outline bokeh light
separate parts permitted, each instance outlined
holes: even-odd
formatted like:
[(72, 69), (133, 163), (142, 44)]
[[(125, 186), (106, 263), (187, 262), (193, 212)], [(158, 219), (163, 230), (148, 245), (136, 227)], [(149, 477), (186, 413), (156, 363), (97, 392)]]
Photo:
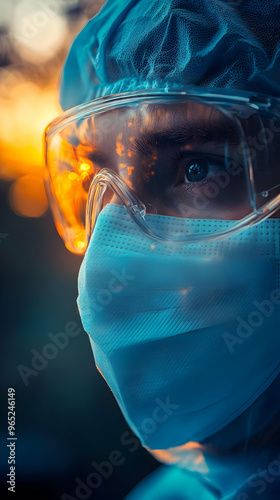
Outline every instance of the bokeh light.
[(65, 40), (67, 33), (67, 20), (61, 14), (61, 2), (54, 0), (51, 2), (38, 2), (38, 0), (24, 0), (19, 2), (15, 9), (11, 29), (11, 36), (16, 46), (18, 53), (24, 58), (35, 63), (41, 64), (52, 58), (57, 51), (61, 49)]
[(15, 213), (20, 216), (27, 217), (39, 217), (44, 214), (48, 206), (42, 178), (40, 175), (36, 175), (28, 174), (30, 175), (25, 175), (16, 180), (12, 185), (10, 189), (10, 204)]
[(19, 80), (10, 85), (8, 95), (4, 93), (0, 95), (0, 105), (3, 119), (0, 122), (0, 136), (1, 150), (0, 154), (1, 170), (1, 178), (11, 180), (27, 172), (41, 171), (42, 167), (42, 153), (43, 143), (42, 136), (45, 125), (61, 111), (58, 101), (57, 92), (55, 88), (46, 88), (42, 89), (34, 83), (20, 78)]
[[(12, 183), (9, 189), (10, 208), (18, 215), (26, 217), (40, 217), (46, 210), (46, 198), (43, 186), (43, 132), (48, 123), (61, 113), (58, 98), (58, 85), (60, 72), (72, 40), (87, 22), (88, 18), (96, 14), (103, 3), (103, 0), (44, 0), (2, 0), (0, 22), (0, 107), (1, 111), (0, 132), (0, 180)], [(88, 167), (85, 164), (84, 173)]]
[[(7, 387), (15, 387), (16, 393), (18, 447), (16, 453), (16, 498), (34, 500), (54, 500), (69, 495), (75, 497), (76, 477), (86, 478), (92, 470), (91, 461), (102, 464), (113, 450), (118, 448), (125, 458), (125, 464), (114, 471), (93, 494), (95, 500), (121, 499), (147, 474), (155, 467), (153, 458), (139, 447), (137, 453), (130, 453), (130, 447), (121, 444), (120, 437), (129, 430), (112, 395), (95, 368), (89, 341), (80, 321), (76, 304), (77, 292), (77, 275), (83, 258), (66, 250), (54, 226), (50, 213), (46, 213), (47, 203), (43, 182), (43, 134), (45, 126), (61, 112), (58, 100), (59, 76), (68, 51), (73, 39), (91, 17), (97, 13), (105, 0), (0, 0), (0, 155), (1, 223), (0, 227), (1, 273), (1, 378), (3, 394), (7, 394)], [(59, 348), (57, 358), (48, 360), (47, 366), (30, 377), (26, 387), (18, 370), (20, 365), (32, 370), (33, 357), (32, 350), (41, 353), (44, 346), (51, 342), (49, 335), (61, 335), (69, 321), (79, 324), (81, 332), (76, 338), (69, 338), (68, 348)], [(23, 7), (27, 9), (23, 15), (28, 18), (46, 5), (56, 5), (60, 4), (57, 14), (48, 20), (37, 35), (21, 46), (17, 37), (23, 35), (20, 14)], [(92, 162), (83, 154), (71, 173), (76, 174), (68, 180), (72, 185), (91, 182)], [(10, 471), (6, 452), (3, 446), (0, 458), (4, 480), (0, 484), (0, 498), (7, 498), (6, 474)], [(73, 243), (77, 253), (84, 253), (84, 234), (77, 233)], [(7, 422), (3, 420), (1, 435), (7, 436)]]

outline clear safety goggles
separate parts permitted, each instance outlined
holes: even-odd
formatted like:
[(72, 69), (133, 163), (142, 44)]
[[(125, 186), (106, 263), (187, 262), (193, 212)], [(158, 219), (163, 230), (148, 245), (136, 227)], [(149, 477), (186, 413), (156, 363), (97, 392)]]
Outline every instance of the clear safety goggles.
[[(241, 93), (238, 97), (223, 93), (174, 90), (168, 92), (157, 89), (118, 94), (99, 98), (70, 110), (52, 122), (45, 130), (45, 160), (44, 177), (47, 194), (57, 229), (69, 250), (75, 253), (84, 254), (100, 212), (109, 203), (123, 205), (131, 217), (143, 232), (151, 238), (158, 241), (190, 243), (209, 241), (235, 233), (272, 215), (280, 208), (280, 100), (269, 96)], [(172, 223), (168, 234), (163, 235), (149, 224), (149, 214), (183, 218), (190, 221), (197, 219), (213, 219), (231, 221), (223, 232), (211, 225), (211, 230), (201, 233), (193, 228), (197, 225), (186, 224), (184, 232), (172, 231)]]

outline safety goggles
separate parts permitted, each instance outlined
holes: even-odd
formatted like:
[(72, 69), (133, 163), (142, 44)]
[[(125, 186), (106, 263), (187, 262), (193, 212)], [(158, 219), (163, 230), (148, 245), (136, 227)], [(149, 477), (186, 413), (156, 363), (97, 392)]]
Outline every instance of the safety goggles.
[[(280, 208), (280, 99), (267, 96), (244, 93), (234, 96), (224, 93), (173, 90), (168, 92), (157, 89), (118, 94), (97, 99), (72, 109), (53, 121), (45, 130), (45, 167), (44, 172), (45, 186), (57, 229), (69, 250), (80, 255), (84, 253), (94, 229), (99, 214), (108, 203), (123, 205), (130, 216), (144, 233), (155, 241), (188, 243), (205, 242), (233, 234), (274, 214)], [(168, 233), (163, 234), (149, 223), (149, 214), (171, 217), (180, 217), (186, 220), (183, 231), (173, 230), (171, 222)], [(211, 230), (206, 228), (208, 219), (229, 221), (226, 229), (222, 231), (211, 225)], [(197, 219), (205, 220), (204, 231), (197, 230), (198, 225), (191, 223)]]

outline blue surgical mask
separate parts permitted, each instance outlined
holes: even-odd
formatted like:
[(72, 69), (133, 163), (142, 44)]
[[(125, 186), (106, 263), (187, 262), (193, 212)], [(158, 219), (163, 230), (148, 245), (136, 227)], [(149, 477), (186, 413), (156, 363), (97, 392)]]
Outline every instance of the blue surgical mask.
[[(79, 291), (78, 304), (84, 328), (89, 334), (96, 364), (113, 392), (129, 424), (144, 445), (152, 449), (164, 449), (181, 445), (189, 441), (200, 442), (221, 429), (247, 409), (273, 381), (280, 371), (279, 360), (280, 339), (279, 334), (280, 305), (279, 282), (279, 246), (280, 220), (270, 219), (230, 238), (206, 244), (178, 246), (155, 243), (142, 235), (122, 206), (109, 204), (101, 212), (79, 273)], [(179, 227), (185, 223), (183, 219), (148, 214), (149, 224), (164, 233), (171, 224)], [(189, 222), (196, 231), (211, 231), (213, 223), (221, 230), (229, 226), (230, 221), (204, 220), (193, 220)]]

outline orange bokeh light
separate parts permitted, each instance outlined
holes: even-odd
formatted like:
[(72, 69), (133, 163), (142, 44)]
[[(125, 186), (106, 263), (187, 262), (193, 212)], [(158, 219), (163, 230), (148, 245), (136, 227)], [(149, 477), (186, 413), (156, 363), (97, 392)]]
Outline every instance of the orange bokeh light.
[(48, 122), (61, 112), (58, 102), (56, 89), (41, 89), (36, 85), (29, 81), (21, 81), (13, 86), (6, 95), (0, 96), (1, 115), (2, 119), (0, 123), (0, 135), (1, 151), (0, 155), (1, 169), (1, 178), (11, 180), (28, 173), (41, 172), (42, 164), (42, 136), (44, 129)]
[(17, 215), (28, 217), (39, 217), (47, 210), (47, 202), (43, 182), (42, 172), (43, 156), (42, 137), (44, 129), (48, 122), (62, 111), (58, 103), (57, 90), (54, 85), (46, 88), (41, 88), (32, 82), (21, 77), (17, 79), (8, 71), (1, 80), (0, 91), (0, 102), (2, 119), (0, 123), (0, 162), (1, 166), (0, 173), (0, 178), (9, 181), (14, 181), (10, 189), (10, 206)]
[(47, 209), (48, 205), (42, 178), (40, 175), (35, 175), (29, 174), (21, 177), (12, 184), (9, 195), (11, 207), (16, 214), (25, 217), (39, 217), (44, 214)]

